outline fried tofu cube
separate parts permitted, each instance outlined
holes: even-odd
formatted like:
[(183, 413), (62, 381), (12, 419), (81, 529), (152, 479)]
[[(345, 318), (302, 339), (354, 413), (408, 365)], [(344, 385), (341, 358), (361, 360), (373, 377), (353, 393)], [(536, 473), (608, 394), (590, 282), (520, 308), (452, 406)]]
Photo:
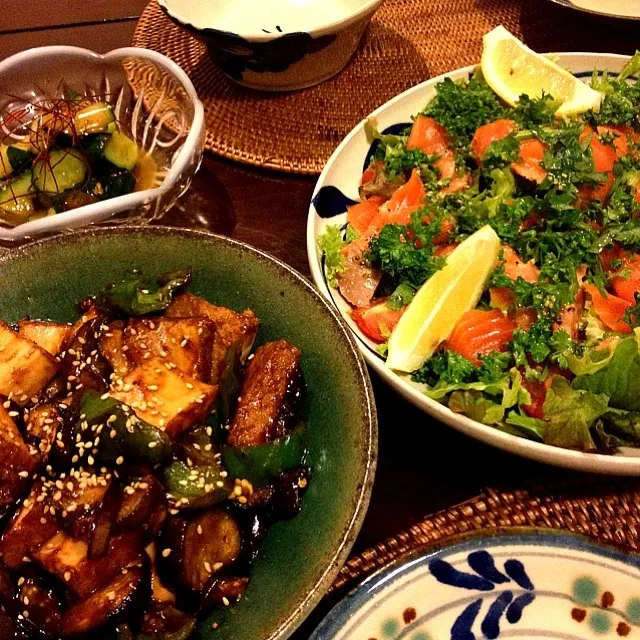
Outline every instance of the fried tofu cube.
[(6, 324), (0, 322), (0, 394), (12, 398), (18, 405), (25, 405), (31, 397), (36, 396), (46, 385), (57, 372), (60, 366), (53, 356), (33, 342), (25, 338), (13, 330)]
[(251, 351), (259, 326), (259, 321), (250, 309), (240, 313), (227, 308), (214, 305), (199, 297), (189, 293), (183, 293), (176, 296), (166, 312), (166, 317), (205, 317), (212, 321), (215, 327), (215, 334), (213, 342), (212, 355), (211, 382), (216, 384), (223, 369), (226, 352), (231, 345), (239, 341), (242, 346), (242, 360), (245, 361)]
[(25, 338), (31, 341), (49, 353), (54, 356), (58, 355), (62, 350), (71, 332), (71, 325), (59, 323), (42, 321), (21, 320), (18, 324), (18, 333)]
[(112, 386), (111, 396), (132, 408), (140, 419), (164, 431), (172, 438), (176, 438), (182, 431), (204, 420), (217, 396), (217, 386), (207, 384), (185, 375), (175, 369), (166, 368), (164, 360), (151, 358), (136, 367), (125, 378), (116, 380)]
[(251, 446), (263, 444), (285, 434), (294, 419), (301, 393), (302, 379), (299, 363), (301, 351), (284, 340), (280, 340), (262, 345), (255, 353), (247, 368), (236, 412), (229, 431), (228, 442), (231, 446)]
[(204, 317), (192, 317), (190, 318), (131, 318), (124, 332), (124, 341), (128, 358), (136, 365), (142, 364), (146, 359), (153, 358), (161, 359), (182, 373), (206, 383), (211, 379), (211, 367), (215, 328), (214, 322)]
[(121, 378), (128, 374), (133, 367), (124, 348), (124, 338), (125, 322), (121, 321), (114, 321), (108, 324), (108, 329), (101, 334), (99, 340), (99, 348), (100, 352), (110, 364), (116, 376)]
[(0, 461), (2, 461), (0, 465), (0, 514), (14, 504), (28, 485), (30, 476), (36, 464), (36, 460), (29, 447), (24, 441), (12, 418), (4, 407), (0, 404)]

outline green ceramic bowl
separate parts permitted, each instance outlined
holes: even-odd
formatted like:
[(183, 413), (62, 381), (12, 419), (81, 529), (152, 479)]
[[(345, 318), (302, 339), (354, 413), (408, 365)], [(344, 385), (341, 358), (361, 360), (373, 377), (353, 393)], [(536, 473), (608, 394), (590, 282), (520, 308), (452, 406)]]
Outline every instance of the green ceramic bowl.
[[(308, 389), (310, 436), (310, 462), (314, 475), (304, 499), (303, 510), (295, 519), (275, 525), (265, 540), (253, 568), (248, 592), (238, 605), (215, 614), (201, 626), (202, 637), (220, 640), (262, 640), (287, 638), (322, 597), (345, 560), (362, 523), (370, 495), (375, 470), (377, 450), (377, 422), (371, 386), (364, 361), (344, 321), (302, 276), (283, 263), (240, 242), (210, 234), (159, 227), (106, 228), (46, 239), (0, 256), (0, 317), (12, 323), (27, 314), (34, 318), (67, 321), (75, 319), (74, 302), (97, 291), (135, 266), (150, 274), (191, 265), (194, 277), (190, 290), (214, 303), (240, 310), (251, 307), (262, 322), (257, 341), (262, 342), (282, 337), (302, 349), (301, 363)], [(216, 632), (210, 628), (213, 620), (220, 624)]]

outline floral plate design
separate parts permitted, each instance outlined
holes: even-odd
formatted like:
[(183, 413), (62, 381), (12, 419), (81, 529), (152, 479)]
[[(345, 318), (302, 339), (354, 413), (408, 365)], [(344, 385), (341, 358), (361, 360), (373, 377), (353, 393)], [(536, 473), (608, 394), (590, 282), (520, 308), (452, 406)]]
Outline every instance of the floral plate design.
[(640, 556), (602, 545), (582, 536), (561, 531), (530, 529), (517, 529), (464, 537), (438, 548), (418, 549), (370, 577), (335, 607), (309, 640), (473, 640), (518, 638), (527, 639), (582, 640), (640, 638)]

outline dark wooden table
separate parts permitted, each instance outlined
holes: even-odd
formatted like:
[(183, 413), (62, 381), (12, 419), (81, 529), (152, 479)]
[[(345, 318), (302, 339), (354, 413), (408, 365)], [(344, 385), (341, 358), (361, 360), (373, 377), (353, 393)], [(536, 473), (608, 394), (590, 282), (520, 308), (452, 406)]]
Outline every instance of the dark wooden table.
[[(454, 505), (479, 493), (483, 487), (503, 488), (570, 478), (576, 475), (514, 457), (474, 441), (433, 420), (396, 395), (372, 372), (379, 417), (379, 454), (378, 469), (370, 507), (353, 552), (358, 552), (418, 522), (431, 512)], [(207, 154), (190, 190), (164, 220), (165, 224), (203, 228), (229, 235), (258, 247), (284, 260), (305, 275), (309, 275), (305, 241), (306, 217), (315, 179), (283, 175), (231, 163)], [(10, 10), (8, 0), (0, 0), (0, 60), (26, 48), (51, 44), (70, 44), (104, 52), (130, 43), (136, 20), (147, 0), (69, 0), (60, 4), (38, 0), (23, 0), (18, 11)], [(294, 637), (306, 637), (309, 624)]]

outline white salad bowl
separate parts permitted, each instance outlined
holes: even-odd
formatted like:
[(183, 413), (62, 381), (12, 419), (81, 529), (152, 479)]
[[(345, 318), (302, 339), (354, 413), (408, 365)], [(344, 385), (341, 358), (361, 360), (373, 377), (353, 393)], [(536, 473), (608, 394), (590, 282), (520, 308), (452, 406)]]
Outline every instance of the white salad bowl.
[[(339, 309), (356, 336), (360, 347), (368, 363), (390, 386), (413, 404), (435, 418), (476, 439), (503, 450), (537, 461), (581, 471), (633, 476), (640, 475), (640, 449), (624, 448), (616, 455), (585, 453), (544, 444), (506, 433), (453, 412), (446, 406), (426, 396), (421, 385), (412, 382), (409, 375), (396, 373), (387, 367), (384, 360), (376, 350), (376, 345), (361, 333), (348, 313), (350, 307), (337, 291), (328, 286), (321, 252), (317, 245), (317, 239), (329, 224), (343, 226), (346, 222), (346, 205), (359, 201), (358, 190), (362, 174), (369, 162), (370, 145), (365, 132), (365, 119), (352, 130), (333, 153), (318, 180), (309, 211), (307, 226), (307, 249), (313, 280), (320, 290)], [(369, 115), (376, 118), (380, 132), (396, 133), (410, 125), (412, 116), (420, 112), (435, 94), (435, 85), (447, 77), (456, 80), (467, 78), (475, 71), (476, 66), (469, 66), (431, 79), (400, 94)], [(594, 69), (619, 72), (629, 57), (620, 55), (591, 53), (558, 53), (558, 63), (581, 78), (589, 78)]]
[(315, 85), (333, 76), (345, 66), (355, 51), (369, 21), (384, 0), (203, 0), (158, 0), (160, 7), (175, 22), (205, 42), (212, 58), (229, 78), (246, 87), (270, 91), (287, 91), (300, 89)]
[(80, 95), (98, 101), (107, 101), (113, 103), (116, 120), (135, 140), (138, 147), (156, 159), (162, 157), (154, 186), (11, 227), (0, 222), (0, 243), (10, 247), (41, 235), (61, 232), (105, 221), (111, 223), (142, 223), (161, 217), (188, 187), (201, 162), (204, 142), (204, 109), (191, 82), (183, 70), (170, 59), (156, 52), (138, 48), (121, 48), (102, 55), (83, 48), (67, 46), (50, 46), (27, 50), (0, 62), (0, 143), (13, 143), (24, 137), (24, 126), (37, 117), (39, 105), (46, 105), (48, 101)]

